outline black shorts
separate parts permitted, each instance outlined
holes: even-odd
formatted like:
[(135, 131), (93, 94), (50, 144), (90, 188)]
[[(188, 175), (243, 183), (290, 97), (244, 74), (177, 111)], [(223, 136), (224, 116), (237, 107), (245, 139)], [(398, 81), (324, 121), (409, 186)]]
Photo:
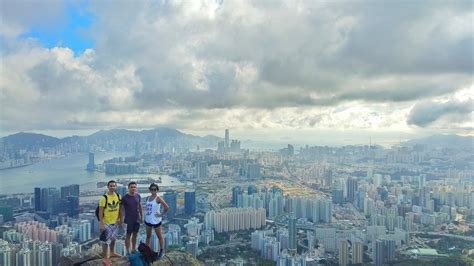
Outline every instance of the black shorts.
[(126, 233), (129, 234), (133, 233), (137, 233), (139, 232), (140, 224), (137, 222), (133, 223), (126, 223), (127, 225)]
[(145, 222), (146, 226), (152, 227), (153, 228), (157, 228), (161, 226), (162, 222), (160, 222), (157, 224), (153, 224)]

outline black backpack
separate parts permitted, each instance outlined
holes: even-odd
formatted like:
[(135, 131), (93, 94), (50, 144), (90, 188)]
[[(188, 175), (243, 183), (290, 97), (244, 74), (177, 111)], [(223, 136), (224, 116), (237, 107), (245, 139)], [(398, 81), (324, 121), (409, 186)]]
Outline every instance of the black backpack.
[(146, 263), (150, 264), (157, 260), (158, 254), (159, 253), (155, 252), (148, 246), (142, 242), (141, 241), (138, 247), (138, 250), (143, 257), (143, 258)]
[[(100, 201), (96, 208), (95, 213), (97, 220), (100, 221), (99, 214), (99, 209)], [(103, 197), (105, 197), (105, 203), (104, 212), (107, 207), (107, 203), (108, 199), (107, 194), (104, 194)], [(118, 197), (118, 201), (121, 202), (121, 197), (119, 193), (116, 193), (117, 197)]]

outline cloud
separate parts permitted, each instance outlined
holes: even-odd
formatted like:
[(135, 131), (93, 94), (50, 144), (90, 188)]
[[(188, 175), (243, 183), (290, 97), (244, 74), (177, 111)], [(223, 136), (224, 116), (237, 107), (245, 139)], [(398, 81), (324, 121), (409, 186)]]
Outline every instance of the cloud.
[(474, 112), (474, 102), (471, 98), (470, 100), (460, 101), (454, 100), (446, 102), (441, 103), (432, 101), (427, 101), (418, 103), (414, 106), (410, 112), (408, 119), (408, 124), (416, 125), (421, 127), (425, 127), (435, 122), (444, 118), (449, 118), (451, 123), (459, 122), (472, 121), (472, 112)]
[[(2, 52), (1, 91), (2, 113), (0, 120), (2, 128), (10, 130), (61, 129), (113, 127), (150, 127), (161, 125), (198, 130), (213, 130), (231, 126), (234, 120), (239, 127), (251, 129), (268, 128), (325, 128), (346, 130), (351, 128), (407, 130), (407, 124), (429, 127), (448, 114), (464, 119), (465, 109), (438, 103), (437, 114), (426, 115), (427, 106), (436, 98), (453, 95), (472, 84), (473, 32), (471, 7), (463, 2), (446, 3), (442, 1), (418, 2), (377, 2), (241, 1), (160, 2), (156, 1), (126, 2), (116, 5), (101, 1), (91, 3), (87, 8), (96, 18), (87, 33), (94, 41), (94, 48), (77, 55), (68, 47), (47, 49), (31, 38), (17, 38), (38, 23), (38, 18), (48, 18), (43, 27), (54, 27), (64, 19), (64, 7), (55, 4), (51, 12), (26, 3), (16, 6), (8, 1), (1, 4), (14, 15), (6, 16), (1, 25), (0, 35), (6, 45)], [(19, 15), (32, 13), (31, 19), (19, 19)]]

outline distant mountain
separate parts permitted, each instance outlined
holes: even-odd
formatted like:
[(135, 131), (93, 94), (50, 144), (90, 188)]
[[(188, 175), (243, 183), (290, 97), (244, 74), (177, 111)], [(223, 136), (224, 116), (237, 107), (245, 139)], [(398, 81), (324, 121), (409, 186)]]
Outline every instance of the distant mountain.
[(61, 140), (57, 138), (41, 134), (20, 132), (15, 134), (4, 137), (0, 139), (0, 143), (4, 146), (14, 150), (27, 149), (37, 148), (54, 147), (61, 143)]
[(403, 146), (413, 146), (417, 144), (424, 145), (430, 147), (453, 148), (464, 149), (468, 149), (473, 150), (474, 146), (474, 136), (445, 135), (433, 135), (428, 137), (417, 139), (410, 140), (404, 143)]
[(131, 150), (137, 142), (140, 145), (147, 143), (162, 148), (194, 148), (198, 145), (202, 148), (217, 147), (217, 142), (223, 140), (215, 136), (209, 135), (201, 137), (183, 133), (175, 129), (165, 128), (156, 128), (149, 130), (135, 131), (124, 129), (101, 130), (88, 136), (76, 136), (66, 137), (61, 139), (36, 133), (19, 133), (0, 138), (0, 147), (16, 150), (21, 149), (35, 149), (49, 147), (54, 147), (58, 145), (65, 144), (103, 145), (105, 144), (117, 147), (127, 147)]

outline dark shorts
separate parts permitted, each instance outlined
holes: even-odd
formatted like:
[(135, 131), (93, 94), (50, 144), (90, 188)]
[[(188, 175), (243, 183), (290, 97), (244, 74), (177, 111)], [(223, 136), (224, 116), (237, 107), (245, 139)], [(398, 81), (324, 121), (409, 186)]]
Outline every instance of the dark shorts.
[(126, 223), (127, 225), (126, 233), (129, 234), (133, 233), (137, 233), (139, 232), (140, 224), (137, 222), (133, 223)]
[(157, 228), (161, 226), (162, 222), (160, 222), (157, 224), (153, 224), (145, 222), (146, 226), (154, 228)]

